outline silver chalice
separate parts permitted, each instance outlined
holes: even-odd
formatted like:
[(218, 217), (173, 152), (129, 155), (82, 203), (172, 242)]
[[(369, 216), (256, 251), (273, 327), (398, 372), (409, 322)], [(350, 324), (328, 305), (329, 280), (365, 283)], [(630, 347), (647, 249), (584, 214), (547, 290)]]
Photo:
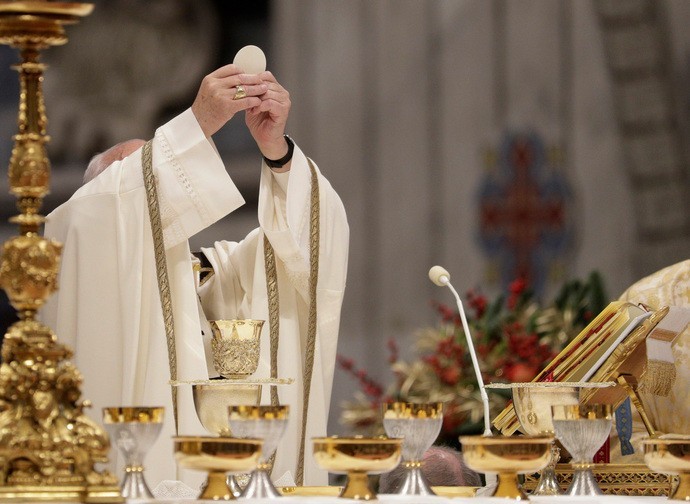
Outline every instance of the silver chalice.
[(153, 495), (144, 479), (144, 461), (146, 454), (158, 437), (162, 429), (164, 409), (163, 407), (107, 407), (102, 409), (102, 415), (104, 426), (110, 437), (112, 443), (116, 445), (125, 458), (125, 475), (121, 484), (121, 492), (123, 497), (127, 499), (153, 499)]
[(402, 463), (406, 471), (405, 479), (402, 485), (393, 492), (397, 494), (410, 495), (436, 495), (421, 471), (423, 455), (431, 446), (437, 438), (440, 432), (442, 424), (442, 403), (422, 403), (395, 402), (382, 404), (383, 424), (387, 435), (391, 438), (403, 438), (402, 449)]
[(608, 404), (590, 404), (588, 405), (560, 405), (552, 406), (553, 422), (555, 434), (559, 440), (572, 456), (572, 464), (575, 470), (572, 481), (565, 494), (572, 496), (590, 496), (603, 495), (591, 470), (593, 456), (606, 440), (609, 435), (612, 425), (612, 406)]
[(229, 406), (228, 411), (228, 421), (233, 435), (239, 438), (255, 438), (263, 441), (263, 447), (257, 468), (252, 473), (249, 481), (240, 495), (245, 498), (275, 498), (281, 496), (280, 492), (276, 489), (270, 479), (271, 459), (275, 452), (279, 442), (286, 429), (288, 420), (289, 406)]

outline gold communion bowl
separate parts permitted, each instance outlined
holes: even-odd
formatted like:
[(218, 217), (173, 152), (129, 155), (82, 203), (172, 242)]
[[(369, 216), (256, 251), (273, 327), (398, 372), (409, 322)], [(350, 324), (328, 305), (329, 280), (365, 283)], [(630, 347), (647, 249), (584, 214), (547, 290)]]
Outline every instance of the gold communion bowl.
[(400, 463), (402, 450), (402, 439), (395, 439), (382, 437), (374, 438), (355, 437), (351, 438), (333, 436), (329, 437), (313, 438), (313, 452), (314, 458), (318, 465), (329, 472), (348, 475), (347, 482), (339, 497), (360, 500), (376, 500), (376, 493), (369, 485), (368, 474), (379, 474), (391, 471)]
[(257, 383), (234, 383), (227, 381), (212, 382), (192, 385), (193, 399), (197, 415), (201, 423), (210, 434), (225, 436), (231, 436), (228, 421), (228, 406), (259, 405), (262, 387)]
[(679, 483), (675, 490), (669, 495), (669, 499), (678, 500), (690, 501), (690, 437), (679, 438), (665, 437), (663, 438), (649, 439), (643, 440), (644, 460), (647, 466), (653, 471), (679, 476)]
[(174, 438), (174, 450), (176, 460), (180, 467), (195, 470), (208, 472), (207, 480), (198, 499), (203, 500), (235, 500), (234, 496), (226, 481), (227, 474), (247, 473), (253, 471), (258, 463), (262, 448), (262, 441), (254, 439), (238, 439), (222, 437), (184, 436)]
[(550, 448), (554, 437), (546, 436), (461, 436), (460, 440), (462, 447), (463, 458), (468, 467), (478, 472), (498, 474), (498, 485), (492, 496), (522, 500), (528, 498), (517, 481), (517, 474), (527, 474), (536, 472), (546, 466), (551, 456)]
[(217, 372), (226, 378), (245, 378), (255, 373), (258, 367), (260, 352), (260, 338), (264, 321), (249, 319), (232, 319), (230, 320), (217, 320), (209, 321), (213, 334), (211, 345), (214, 366)]

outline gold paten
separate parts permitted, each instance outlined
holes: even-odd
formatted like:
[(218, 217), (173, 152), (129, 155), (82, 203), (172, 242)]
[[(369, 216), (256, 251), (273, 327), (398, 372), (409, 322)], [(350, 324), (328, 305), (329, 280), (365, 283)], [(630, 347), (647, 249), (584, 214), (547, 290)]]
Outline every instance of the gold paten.
[(512, 437), (496, 436), (462, 436), (460, 439), (464, 461), (469, 468), (482, 473), (494, 473), (498, 475), (498, 485), (492, 496), (521, 500), (528, 500), (527, 496), (521, 487), (517, 479), (517, 474), (530, 474), (542, 469), (547, 465), (551, 457), (551, 444), (554, 438), (547, 436), (516, 436)]
[(661, 439), (648, 439), (643, 441), (644, 455), (645, 464), (652, 470), (671, 475), (678, 475), (679, 479), (679, 483), (673, 492), (669, 494), (669, 499), (678, 500), (690, 501), (690, 437), (679, 438), (665, 437)]
[(19, 50), (21, 62), (13, 67), (19, 72), (20, 88), (18, 123), (9, 168), (10, 192), (16, 196), (19, 214), (10, 220), (19, 225), (19, 235), (5, 242), (0, 260), (0, 282), (21, 319), (9, 328), (2, 347), (3, 362), (0, 368), (0, 454), (0, 501), (123, 502), (116, 477), (106, 471), (98, 472), (94, 464), (107, 461), (110, 445), (104, 430), (85, 415), (83, 410), (90, 403), (80, 400), (82, 376), (69, 361), (72, 351), (57, 341), (56, 334), (35, 320), (36, 312), (56, 288), (61, 246), (57, 242), (43, 238), (37, 233), (44, 219), (39, 213), (43, 198), (49, 192), (50, 166), (46, 151), (47, 123), (42, 88), (44, 65), (38, 60), (41, 49), (68, 42), (63, 25), (74, 23), (92, 11), (92, 4), (39, 1), (0, 1), (0, 43), (11, 45)]
[(208, 472), (207, 480), (198, 499), (203, 500), (235, 500), (233, 494), (227, 483), (227, 474), (247, 473), (253, 471), (258, 463), (262, 448), (262, 441), (254, 439), (237, 439), (226, 437), (214, 437), (188, 436), (174, 438), (174, 447), (175, 457), (180, 467)]
[(402, 439), (357, 437), (353, 438), (334, 437), (313, 438), (313, 452), (314, 458), (320, 467), (330, 472), (342, 474), (347, 474), (347, 483), (338, 497), (359, 500), (376, 500), (376, 493), (369, 485), (368, 474), (379, 474), (391, 471), (400, 463), (402, 451)]

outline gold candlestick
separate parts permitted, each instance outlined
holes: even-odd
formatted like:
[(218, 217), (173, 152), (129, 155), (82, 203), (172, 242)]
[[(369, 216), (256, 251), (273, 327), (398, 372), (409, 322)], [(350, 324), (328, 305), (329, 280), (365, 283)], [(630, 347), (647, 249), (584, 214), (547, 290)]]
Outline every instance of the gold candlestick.
[(56, 288), (61, 245), (37, 234), (44, 219), (39, 213), (43, 198), (49, 191), (50, 167), (45, 146), (49, 140), (42, 88), (44, 65), (38, 60), (42, 49), (68, 42), (62, 25), (75, 23), (93, 9), (92, 4), (36, 1), (0, 1), (0, 43), (11, 45), (19, 50), (21, 61), (14, 68), (19, 72), (20, 92), (18, 132), (15, 136), (9, 169), (10, 190), (16, 197), (20, 214), (9, 220), (19, 225), (20, 234), (5, 242), (0, 260), (0, 285), (7, 293), (12, 306), (17, 310), (20, 320), (9, 328), (3, 342), (0, 372), (0, 501), (31, 501), (123, 502), (115, 476), (105, 471), (95, 471), (95, 463), (108, 461), (109, 441), (105, 431), (82, 413), (89, 401), (80, 401), (82, 376), (68, 360), (73, 352), (59, 341), (53, 332), (35, 319), (37, 311)]

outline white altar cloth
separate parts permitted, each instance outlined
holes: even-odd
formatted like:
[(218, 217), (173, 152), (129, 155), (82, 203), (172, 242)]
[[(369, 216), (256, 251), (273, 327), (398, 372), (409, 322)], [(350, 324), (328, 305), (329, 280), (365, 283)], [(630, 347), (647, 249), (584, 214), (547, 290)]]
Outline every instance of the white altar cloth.
[[(597, 497), (580, 497), (552, 496), (530, 497), (530, 501), (541, 504), (553, 503), (564, 504), (661, 504), (667, 501), (667, 497), (640, 497), (604, 495)], [(479, 497), (457, 497), (451, 498), (436, 496), (406, 496), (378, 494), (378, 504), (399, 504), (403, 503), (416, 504), (436, 504), (466, 502), (468, 504), (496, 504), (514, 502), (503, 498)], [(287, 504), (297, 503), (320, 504), (344, 504), (360, 502), (355, 500), (321, 496), (285, 496), (276, 501), (275, 499), (238, 499), (233, 502), (242, 503), (267, 504), (276, 504), (280, 503)], [(127, 500), (128, 504), (188, 504), (196, 502), (210, 504), (219, 502), (208, 500), (200, 501), (192, 499), (179, 499), (175, 500)]]

